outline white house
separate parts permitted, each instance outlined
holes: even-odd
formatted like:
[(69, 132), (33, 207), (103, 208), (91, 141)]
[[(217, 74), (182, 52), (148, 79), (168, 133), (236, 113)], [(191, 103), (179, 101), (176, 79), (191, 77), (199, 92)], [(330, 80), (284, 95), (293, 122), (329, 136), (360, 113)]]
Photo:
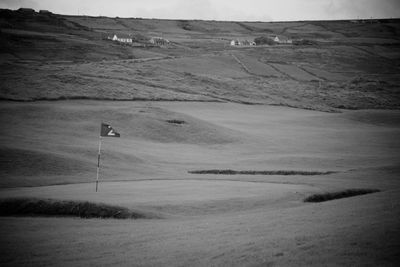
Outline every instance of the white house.
[(249, 46), (256, 45), (255, 42), (250, 41), (246, 40), (241, 41), (239, 40), (232, 40), (230, 43), (231, 46)]
[(131, 36), (127, 35), (122, 35), (121, 33), (118, 37), (115, 33), (114, 35), (111, 39), (111, 40), (123, 43), (132, 43), (133, 41)]
[(164, 38), (160, 37), (153, 37), (150, 39), (150, 43), (155, 45), (162, 46), (168, 45), (170, 42), (170, 41)]
[[(292, 44), (292, 40), (286, 37), (286, 36), (282, 36), (279, 38), (280, 37), (276, 37), (275, 36), (274, 41), (280, 44)], [(278, 38), (278, 41), (276, 41), (276, 38)]]

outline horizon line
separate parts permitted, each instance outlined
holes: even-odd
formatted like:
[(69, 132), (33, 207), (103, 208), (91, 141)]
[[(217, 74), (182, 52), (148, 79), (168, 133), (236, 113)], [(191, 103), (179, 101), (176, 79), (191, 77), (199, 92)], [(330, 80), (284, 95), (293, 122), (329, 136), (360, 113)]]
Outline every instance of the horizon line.
[[(108, 18), (125, 19), (141, 19), (154, 20), (177, 21), (183, 20), (192, 21), (204, 21), (227, 22), (258, 22), (271, 23), (294, 22), (319, 21), (363, 21), (386, 20), (396, 20), (400, 19), (400, 17), (373, 17), (365, 18), (361, 17), (353, 18), (329, 19), (305, 19), (283, 20), (229, 20), (211, 19), (189, 18), (167, 18), (145, 17), (125, 17), (104, 15), (98, 14), (100, 15), (74, 14), (67, 14), (55, 13), (50, 10), (45, 10), (50, 12), (55, 15), (68, 16), (88, 17), (99, 18), (104, 17)], [(6, 10), (17, 11), (22, 8), (33, 9), (37, 14), (40, 10), (44, 10), (46, 9), (42, 9), (36, 10), (35, 8), (27, 7), (21, 7), (17, 9), (0, 8), (0, 10)]]

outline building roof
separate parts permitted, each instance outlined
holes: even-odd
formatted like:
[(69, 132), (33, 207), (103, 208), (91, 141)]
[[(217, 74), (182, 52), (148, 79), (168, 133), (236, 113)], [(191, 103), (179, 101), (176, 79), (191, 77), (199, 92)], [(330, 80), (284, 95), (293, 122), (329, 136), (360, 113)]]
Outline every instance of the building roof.
[(130, 34), (118, 33), (116, 33), (111, 36), (114, 36), (115, 35), (119, 38), (131, 39), (134, 37)]
[(29, 12), (35, 12), (35, 10), (31, 8), (19, 8), (18, 11)]

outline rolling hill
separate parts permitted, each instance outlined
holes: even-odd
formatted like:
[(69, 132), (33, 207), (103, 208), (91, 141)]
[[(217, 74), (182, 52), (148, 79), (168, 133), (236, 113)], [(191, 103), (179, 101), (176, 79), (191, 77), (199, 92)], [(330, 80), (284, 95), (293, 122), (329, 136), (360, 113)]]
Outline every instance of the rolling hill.
[[(400, 23), (397, 19), (356, 21), (251, 22), (169, 20), (75, 16), (5, 10), (0, 10), (0, 57), (1, 71), (0, 99), (24, 101), (68, 99), (133, 100), (211, 101), (280, 105), (327, 111), (342, 109), (363, 109), (368, 108), (399, 109), (400, 97), (398, 93), (400, 45), (399, 33)], [(230, 47), (230, 40), (251, 40), (262, 36), (277, 36), (290, 39), (299, 45), (288, 44)], [(114, 34), (130, 34), (134, 40), (134, 45), (119, 44), (106, 38)], [(162, 37), (170, 41), (169, 46), (158, 46), (148, 43), (151, 37)]]

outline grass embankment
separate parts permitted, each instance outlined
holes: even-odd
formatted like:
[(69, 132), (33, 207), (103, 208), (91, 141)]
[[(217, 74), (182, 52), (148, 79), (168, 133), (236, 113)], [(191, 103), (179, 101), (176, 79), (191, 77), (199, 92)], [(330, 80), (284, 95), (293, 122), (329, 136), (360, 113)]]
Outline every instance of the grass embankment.
[(304, 199), (304, 202), (322, 202), (337, 199), (350, 197), (378, 192), (380, 192), (380, 190), (376, 189), (349, 189), (347, 190), (342, 191), (327, 193), (319, 194), (315, 194), (308, 197)]
[(225, 170), (212, 169), (214, 170), (200, 170), (188, 171), (189, 173), (194, 174), (210, 174), (231, 175), (239, 175), (237, 174), (246, 175), (326, 175), (334, 173), (336, 172), (331, 171), (326, 172), (314, 171), (304, 171), (286, 170), (264, 171), (253, 171), (249, 170), (239, 171), (227, 169)]
[(126, 219), (154, 218), (154, 216), (150, 216), (142, 213), (134, 212), (126, 208), (122, 207), (108, 205), (101, 203), (94, 203), (83, 201), (64, 201), (48, 199), (22, 198), (15, 198), (11, 199), (5, 199), (0, 201), (0, 216), (68, 216), (84, 218), (103, 218)]

